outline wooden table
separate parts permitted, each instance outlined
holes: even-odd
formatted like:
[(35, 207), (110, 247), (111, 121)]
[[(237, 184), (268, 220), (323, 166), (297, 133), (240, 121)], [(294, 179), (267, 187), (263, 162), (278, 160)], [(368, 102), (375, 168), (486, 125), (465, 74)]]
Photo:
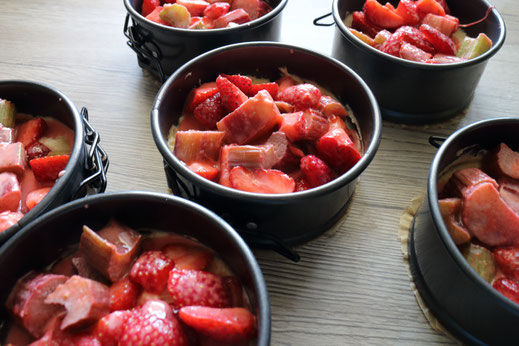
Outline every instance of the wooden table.
[[(307, 345), (452, 343), (451, 339), (431, 329), (418, 306), (412, 293), (397, 234), (402, 209), (418, 194), (424, 191), (430, 163), (436, 150), (427, 143), (429, 135), (447, 135), (465, 125), (486, 118), (518, 115), (519, 67), (519, 8), (515, 0), (495, 0), (494, 4), (503, 16), (507, 26), (507, 36), (504, 46), (489, 62), (472, 103), (466, 112), (446, 122), (428, 126), (407, 126), (384, 122), (382, 140), (375, 159), (362, 175), (345, 221), (339, 229), (297, 248), (303, 259), (298, 263), (292, 263), (273, 252), (255, 251), (267, 282), (272, 306), (272, 345)], [(150, 128), (150, 109), (161, 83), (138, 67), (135, 54), (127, 46), (122, 30), (126, 13), (122, 0), (114, 1), (97, 0), (85, 1), (24, 0), (4, 1), (0, 2), (0, 79), (21, 79), (47, 83), (68, 95), (78, 107), (88, 106), (92, 125), (101, 133), (103, 148), (109, 153), (111, 165), (108, 176), (108, 191), (135, 189), (168, 192), (161, 157), (153, 141)], [(331, 0), (290, 0), (283, 14), (283, 41), (315, 49), (326, 54), (331, 52), (334, 27), (313, 27), (312, 19), (331, 11)]]

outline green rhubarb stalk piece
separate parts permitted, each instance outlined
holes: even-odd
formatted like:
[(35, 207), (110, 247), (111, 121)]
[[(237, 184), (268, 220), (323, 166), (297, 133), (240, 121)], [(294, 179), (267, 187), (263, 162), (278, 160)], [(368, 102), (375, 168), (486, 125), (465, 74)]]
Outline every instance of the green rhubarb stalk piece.
[(468, 262), (481, 277), (486, 281), (490, 283), (494, 279), (496, 272), (496, 264), (492, 252), (485, 248), (475, 244), (471, 243), (462, 249), (462, 253)]
[(0, 122), (3, 126), (13, 128), (15, 124), (16, 109), (15, 105), (11, 102), (7, 100), (0, 99)]
[(169, 23), (173, 26), (179, 28), (187, 28), (190, 24), (191, 20), (191, 16), (187, 8), (181, 5), (175, 3), (168, 6), (164, 6), (164, 8), (160, 11), (159, 16), (161, 19)]
[(458, 57), (466, 59), (471, 59), (483, 54), (487, 51), (492, 47), (492, 42), (490, 38), (486, 35), (484, 33), (480, 33), (477, 38), (465, 37), (458, 50), (457, 55)]

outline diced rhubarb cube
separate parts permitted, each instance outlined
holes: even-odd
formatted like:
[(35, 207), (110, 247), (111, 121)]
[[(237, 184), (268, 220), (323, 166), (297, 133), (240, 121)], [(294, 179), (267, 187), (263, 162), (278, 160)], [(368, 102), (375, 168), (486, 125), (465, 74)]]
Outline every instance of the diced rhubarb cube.
[(197, 131), (192, 130), (188, 131), (177, 131), (175, 142), (174, 153), (176, 157), (186, 163), (189, 163), (194, 161), (201, 162), (210, 162), (218, 160), (219, 153), (223, 143), (225, 133), (221, 131)]
[(12, 128), (7, 127), (3, 126), (0, 122), (0, 144), (4, 143), (7, 144), (12, 143), (13, 141), (14, 135), (13, 137), (14, 131)]
[(248, 22), (251, 20), (249, 15), (245, 10), (241, 9), (236, 9), (225, 14), (214, 20), (214, 28), (223, 28), (227, 27), (230, 23), (241, 24)]
[(20, 208), (21, 193), (21, 189), (17, 177), (14, 173), (6, 172), (0, 174), (0, 212), (9, 211), (16, 211)]
[(460, 169), (454, 172), (451, 178), (445, 187), (449, 194), (453, 196), (459, 196), (461, 197), (465, 188), (487, 182), (492, 184), (496, 188), (498, 188), (498, 185), (496, 181), (478, 168), (463, 168), (465, 169)]
[(266, 90), (260, 90), (254, 97), (250, 98), (234, 111), (226, 116), (217, 123), (217, 128), (221, 131), (225, 132), (225, 140), (230, 143), (245, 144), (266, 134), (275, 126), (276, 126), (281, 118), (281, 115), (272, 98)]
[(317, 141), (316, 148), (319, 153), (321, 158), (323, 158), (325, 162), (337, 170), (341, 174), (347, 171), (355, 165), (360, 160), (361, 155), (357, 150), (353, 142), (344, 130), (340, 129), (334, 129), (329, 131)]
[(0, 124), (1, 124), (6, 127), (13, 128), (14, 128), (16, 115), (16, 108), (14, 104), (8, 100), (0, 99)]
[(260, 146), (246, 145), (241, 146), (235, 146), (229, 147), (227, 155), (227, 161), (230, 168), (237, 166), (241, 166), (249, 168), (261, 168), (268, 169), (272, 167), (276, 160), (274, 149), (271, 145)]
[(210, 5), (209, 3), (203, 0), (176, 0), (176, 3), (185, 7), (186, 7), (189, 12), (191, 16), (201, 16), (206, 8)]
[(270, 145), (273, 147), (275, 156), (275, 162), (271, 167), (277, 169), (284, 171), (289, 171), (298, 166), (300, 160), (304, 155), (304, 153), (296, 147), (290, 143), (285, 133), (281, 131), (277, 131), (272, 134), (267, 141), (265, 145)]
[(1, 232), (12, 226), (18, 222), (24, 215), (23, 213), (17, 212), (6, 211), (0, 213), (0, 232)]
[(458, 245), (466, 243), (470, 241), (471, 237), (468, 231), (458, 220), (458, 214), (460, 210), (461, 206), (461, 198), (448, 198), (446, 199), (441, 199), (438, 201), (443, 220), (454, 242)]
[(466, 59), (471, 59), (476, 57), (484, 53), (489, 50), (492, 46), (492, 42), (490, 38), (486, 35), (484, 33), (480, 33), (476, 38), (465, 37), (458, 50), (456, 54), (458, 57)]
[(61, 324), (61, 329), (73, 328), (75, 329), (86, 326), (94, 322), (110, 313), (110, 292), (108, 287), (96, 281), (79, 276), (74, 275), (64, 283), (56, 287), (56, 289), (46, 297), (45, 303), (50, 304), (58, 304), (64, 306), (67, 312)]
[(429, 13), (422, 19), (422, 24), (427, 24), (436, 29), (445, 35), (450, 37), (458, 28), (459, 21), (456, 21), (457, 18), (449, 16), (441, 16)]
[(147, 19), (156, 23), (168, 26), (170, 26), (172, 25), (168, 22), (160, 18), (160, 13), (163, 9), (163, 7), (161, 6), (157, 6), (151, 13), (146, 16), (146, 20)]
[(245, 10), (248, 14), (250, 18), (250, 20), (253, 20), (259, 17), (260, 5), (262, 1), (258, 0), (233, 0), (232, 3), (230, 11), (241, 9)]
[(64, 310), (60, 305), (50, 304), (45, 302), (46, 298), (60, 285), (67, 281), (68, 277), (62, 275), (46, 274), (38, 274), (31, 272), (18, 281), (8, 297), (6, 304), (16, 318), (34, 337), (39, 338), (44, 334), (46, 325), (52, 317), (58, 314)]
[(18, 175), (23, 175), (26, 167), (26, 158), (25, 151), (23, 145), (19, 142), (8, 144), (0, 144), (0, 172), (12, 172)]
[(215, 19), (229, 12), (230, 6), (230, 4), (226, 2), (215, 2), (210, 5), (204, 10), (203, 15), (211, 19)]
[(500, 177), (501, 176), (507, 176), (514, 179), (519, 179), (519, 153), (514, 151), (504, 143), (500, 143), (498, 147), (489, 155), (488, 162), (494, 163), (490, 165), (489, 169), (493, 175)]
[(295, 183), (293, 179), (281, 171), (270, 169), (249, 169), (241, 166), (233, 167), (230, 173), (230, 181), (233, 188), (240, 190), (249, 192), (275, 194), (282, 193), (290, 193), (294, 191)]
[(191, 113), (196, 107), (206, 99), (212, 96), (218, 92), (218, 88), (215, 82), (209, 82), (203, 84), (199, 87), (192, 90), (190, 93), (186, 102), (186, 110)]
[(305, 125), (304, 112), (300, 111), (298, 112), (290, 113), (286, 113), (282, 114), (282, 121), (279, 130), (285, 134), (291, 142), (294, 142), (302, 139), (305, 131)]
[(35, 118), (21, 124), (17, 130), (16, 139), (17, 142), (21, 142), (26, 148), (31, 144), (39, 139), (43, 134), (47, 128), (47, 124), (43, 118)]
[(231, 184), (229, 179), (230, 171), (232, 167), (229, 166), (228, 159), (228, 155), (230, 148), (235, 145), (226, 145), (222, 147), (219, 160), (220, 174), (218, 183), (224, 186), (231, 187)]
[(213, 163), (199, 162), (195, 161), (188, 164), (187, 165), (188, 169), (189, 169), (193, 172), (209, 180), (214, 181), (218, 175), (219, 174), (219, 170)]
[(427, 61), (427, 63), (436, 64), (442, 64), (457, 63), (466, 61), (468, 59), (459, 58), (459, 57), (442, 54), (435, 54), (432, 58)]
[(97, 270), (107, 278), (113, 282), (119, 281), (123, 276), (127, 274), (138, 253), (141, 240), (141, 235), (130, 228), (119, 223), (112, 219), (104, 228), (97, 233), (93, 231), (88, 227), (84, 226), (80, 241), (80, 250), (91, 266)]
[(425, 62), (431, 58), (432, 56), (431, 54), (426, 52), (411, 44), (407, 43), (403, 43), (400, 48), (399, 56), (404, 59), (412, 61), (421, 62)]

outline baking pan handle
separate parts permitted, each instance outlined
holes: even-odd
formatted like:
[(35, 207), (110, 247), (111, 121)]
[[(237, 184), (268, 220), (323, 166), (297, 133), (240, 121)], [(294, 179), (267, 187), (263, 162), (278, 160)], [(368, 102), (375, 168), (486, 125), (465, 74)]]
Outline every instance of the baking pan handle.
[[(139, 61), (157, 70), (159, 77), (163, 83), (166, 79), (166, 75), (165, 75), (160, 61), (162, 56), (161, 52), (158, 46), (152, 42), (150, 38), (143, 34), (139, 27), (136, 25), (130, 25), (130, 15), (127, 13), (124, 25), (123, 33), (128, 38), (127, 45), (137, 54)], [(150, 49), (145, 45), (146, 43), (154, 49)]]
[(105, 191), (107, 183), (106, 173), (109, 166), (109, 160), (107, 155), (100, 145), (100, 137), (98, 133), (90, 124), (88, 120), (88, 111), (84, 106), (81, 110), (81, 116), (85, 130), (85, 142), (88, 150), (86, 160), (86, 170), (91, 174), (80, 183), (75, 193), (75, 197), (78, 198), (86, 191), (87, 194), (101, 193)]
[(335, 23), (336, 22), (328, 23), (320, 23), (320, 21), (332, 15), (332, 13), (331, 12), (317, 18), (313, 20), (313, 24), (316, 26), (325, 26), (325, 27), (334, 25)]
[(429, 139), (429, 144), (435, 147), (435, 148), (439, 148), (441, 145), (446, 139), (446, 137), (438, 136), (430, 136)]
[(297, 262), (300, 260), (300, 255), (296, 251), (286, 244), (280, 239), (274, 235), (262, 232), (258, 232), (247, 230), (241, 230), (237, 229), (237, 231), (242, 237), (251, 247), (259, 249), (265, 249), (272, 250), (292, 261)]

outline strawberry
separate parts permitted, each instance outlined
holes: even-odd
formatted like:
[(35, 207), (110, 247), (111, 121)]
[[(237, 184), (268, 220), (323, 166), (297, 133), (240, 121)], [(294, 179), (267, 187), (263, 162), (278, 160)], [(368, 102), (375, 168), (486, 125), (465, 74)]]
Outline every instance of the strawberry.
[(35, 118), (21, 124), (17, 131), (16, 140), (17, 142), (21, 142), (26, 148), (41, 137), (47, 128), (47, 124), (43, 118)]
[(202, 126), (207, 129), (216, 129), (216, 123), (224, 117), (227, 113), (225, 109), (222, 104), (222, 99), (219, 92), (201, 102), (193, 111), (193, 115)]
[(184, 244), (169, 244), (162, 249), (163, 253), (170, 258), (175, 262), (175, 269), (203, 270), (212, 259), (213, 255), (208, 249), (202, 247), (196, 246), (191, 246)]
[(305, 176), (307, 181), (312, 188), (325, 184), (331, 181), (335, 178), (335, 174), (326, 163), (316, 156), (312, 155), (307, 155), (301, 159), (300, 166), (301, 170)]
[(26, 147), (25, 148), (27, 159), (29, 161), (36, 158), (41, 158), (47, 156), (51, 150), (46, 146), (42, 143), (38, 141), (34, 141), (33, 143)]
[(218, 88), (215, 82), (209, 82), (203, 84), (199, 87), (192, 90), (190, 93), (186, 102), (186, 110), (191, 113), (198, 105), (208, 98), (214, 95), (218, 92)]
[(221, 16), (214, 20), (214, 28), (223, 28), (228, 27), (229, 23), (242, 24), (251, 21), (249, 14), (244, 10), (240, 8), (240, 9), (233, 10)]
[(401, 16), (404, 20), (406, 25), (412, 26), (417, 25), (420, 21), (420, 17), (417, 10), (416, 3), (412, 0), (400, 0), (398, 5), (396, 9), (396, 13)]
[(251, 92), (250, 91), (252, 85), (252, 81), (249, 77), (241, 75), (230, 75), (222, 74), (220, 75), (226, 78), (232, 83), (236, 86), (244, 93), (247, 95)]
[(136, 283), (132, 282), (127, 276), (121, 280), (113, 284), (110, 288), (110, 311), (123, 310), (130, 309), (134, 307), (139, 296), (141, 291), (141, 287)]
[(172, 314), (171, 318), (164, 318), (159, 314), (152, 313), (144, 310), (138, 310), (128, 318), (124, 327), (122, 335), (119, 342), (119, 346), (148, 345), (157, 345), (180, 346), (189, 345), (182, 327), (177, 319)]
[(278, 86), (278, 94), (284, 90), (289, 87), (297, 84), (297, 82), (291, 77), (287, 75), (284, 76), (275, 81)]
[(265, 1), (260, 1), (259, 6), (258, 13), (258, 17), (261, 17), (272, 11), (272, 7)]
[(64, 170), (68, 162), (70, 155), (59, 155), (57, 156), (48, 156), (41, 158), (32, 159), (29, 164), (35, 176), (38, 181), (52, 181), (57, 179), (60, 172)]
[(214, 308), (198, 306), (182, 307), (179, 312), (179, 317), (184, 323), (198, 331), (201, 334), (206, 335), (214, 339), (230, 343), (250, 339), (254, 337), (256, 333), (256, 320), (254, 315), (246, 309), (242, 308)]
[(241, 9), (245, 10), (248, 14), (251, 20), (253, 20), (259, 17), (260, 3), (264, 1), (256, 0), (233, 0), (232, 3), (231, 10)]
[(418, 0), (417, 2), (416, 0), (416, 5), (418, 12), (421, 17), (423, 17), (428, 13), (437, 14), (435, 15), (443, 16), (446, 14), (444, 9), (440, 3), (435, 0)]
[(441, 5), (444, 10), (446, 15), (449, 15), (450, 14), (450, 10), (446, 2), (446, 0), (436, 0), (436, 2), (437, 2)]
[(176, 3), (185, 7), (186, 7), (191, 16), (200, 16), (209, 5), (209, 3), (203, 0), (176, 0)]
[(114, 346), (118, 345), (118, 342), (121, 337), (127, 320), (132, 316), (134, 312), (127, 310), (122, 311), (115, 311), (105, 316), (98, 321), (95, 325), (93, 331), (93, 335), (100, 341), (103, 346)]
[(277, 194), (278, 193), (289, 193), (294, 191), (295, 183), (293, 179), (281, 171), (273, 169), (249, 169), (241, 166), (237, 166), (232, 169), (230, 173), (230, 177), (231, 186), (236, 189), (249, 192)]
[(438, 30), (426, 24), (422, 24), (419, 29), (432, 44), (437, 51), (444, 54), (451, 55), (456, 55), (456, 47), (453, 41), (447, 36), (442, 33)]
[(519, 280), (519, 248), (513, 247), (506, 247), (504, 248), (496, 248), (493, 252), (494, 258), (500, 270), (510, 279)]
[(239, 88), (226, 78), (220, 75), (216, 81), (221, 97), (222, 103), (224, 107), (228, 112), (232, 112), (247, 100), (248, 98)]
[(354, 11), (352, 14), (352, 28), (364, 33), (371, 37), (375, 37), (379, 31), (383, 30), (383, 28), (370, 22), (365, 16), (364, 12), (358, 11)]
[(295, 187), (295, 192), (304, 191), (312, 188), (312, 187), (304, 175), (301, 175), (294, 178), (296, 186)]
[(435, 50), (434, 46), (428, 40), (426, 36), (421, 31), (414, 27), (408, 26), (403, 26), (396, 30), (396, 33), (402, 33), (403, 40), (424, 51), (428, 53), (434, 54)]
[(495, 289), (509, 299), (519, 304), (519, 283), (514, 280), (503, 278), (499, 278), (494, 281), (492, 285), (494, 289)]
[(161, 5), (161, 4), (160, 0), (143, 0), (142, 5), (142, 12), (141, 14), (146, 17), (147, 16), (154, 11), (156, 7)]
[(399, 57), (400, 50), (402, 43), (405, 43), (404, 39), (405, 33), (401, 32), (395, 32), (381, 45), (380, 50), (381, 51), (388, 54), (398, 57)]
[(33, 209), (48, 193), (51, 189), (51, 187), (44, 187), (39, 189), (31, 191), (32, 192), (28, 193), (26, 199), (25, 204), (29, 210)]
[(24, 215), (24, 214), (17, 212), (5, 211), (0, 213), (0, 232), (4, 231), (5, 230), (18, 222)]
[(210, 5), (204, 10), (203, 15), (211, 19), (215, 19), (227, 13), (229, 13), (228, 12), (230, 8), (230, 4), (225, 2), (216, 2)]
[(168, 26), (171, 26), (171, 24), (160, 18), (160, 13), (163, 9), (163, 7), (161, 6), (157, 6), (152, 12), (145, 17), (147, 19), (156, 23)]
[(392, 9), (381, 5), (377, 0), (366, 0), (363, 9), (366, 18), (371, 22), (380, 27), (390, 29), (397, 28), (405, 24), (405, 20)]
[(422, 24), (426, 24), (438, 30), (445, 35), (449, 37), (458, 29), (459, 21), (456, 17), (448, 16), (449, 15), (444, 16), (440, 16), (429, 13), (422, 19)]
[(181, 270), (174, 268), (170, 273), (167, 286), (175, 308), (180, 308), (184, 306), (196, 305), (214, 307), (228, 307), (230, 304), (229, 296), (223, 284), (221, 277), (215, 275), (207, 272), (195, 270)]
[(141, 254), (141, 255), (134, 264), (130, 272), (130, 279), (135, 282), (140, 284), (146, 290), (150, 292), (159, 293), (163, 291), (166, 286), (170, 270), (175, 266), (174, 262), (160, 251), (148, 251)]
[(194, 162), (190, 162), (187, 166), (191, 171), (209, 180), (214, 181), (218, 175), (219, 173), (219, 169), (213, 165), (214, 164), (198, 161)]
[(289, 103), (295, 106), (297, 110), (303, 110), (309, 108), (317, 108), (319, 105), (321, 96), (321, 92), (318, 88), (311, 84), (305, 83), (307, 84), (300, 84), (288, 87), (282, 91), (278, 94), (278, 99)]
[(266, 90), (269, 92), (273, 99), (276, 99), (278, 94), (279, 88), (278, 84), (274, 82), (270, 82), (272, 83), (263, 83), (252, 85), (251, 86), (248, 94), (249, 96), (253, 96), (257, 94), (260, 90)]
[(345, 172), (355, 165), (355, 164), (361, 157), (360, 153), (356, 150), (355, 145), (343, 129), (334, 129), (329, 131), (319, 139), (316, 145), (317, 150), (324, 161), (341, 173)]
[(399, 54), (401, 58), (412, 61), (421, 62), (427, 62), (432, 56), (431, 54), (424, 51), (411, 44), (407, 43), (403, 43), (400, 49), (400, 50)]

